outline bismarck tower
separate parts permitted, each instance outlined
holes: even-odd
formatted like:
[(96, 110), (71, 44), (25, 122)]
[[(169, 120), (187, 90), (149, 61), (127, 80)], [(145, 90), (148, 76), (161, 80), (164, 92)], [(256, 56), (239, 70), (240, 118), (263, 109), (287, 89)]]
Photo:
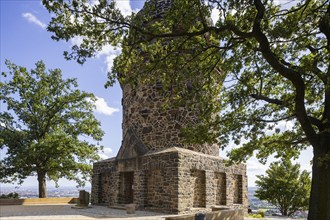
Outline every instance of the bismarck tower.
[[(220, 206), (234, 208), (247, 208), (247, 185), (246, 168), (243, 164), (235, 166), (226, 167), (223, 160), (219, 156), (219, 147), (215, 145), (201, 144), (188, 144), (183, 140), (182, 128), (198, 123), (198, 112), (190, 108), (180, 107), (172, 107), (164, 108), (164, 98), (162, 94), (162, 84), (157, 82), (134, 86), (128, 83), (121, 83), (123, 94), (122, 104), (123, 108), (123, 138), (122, 145), (116, 157), (98, 162), (94, 164), (92, 184), (92, 203), (101, 205), (118, 206), (133, 203), (140, 209), (146, 209), (170, 213), (186, 213), (207, 210), (214, 206)], [(150, 10), (144, 10), (151, 5), (153, 9), (151, 17), (159, 18), (170, 7), (173, 0), (148, 0), (138, 16), (148, 11), (150, 18)]]

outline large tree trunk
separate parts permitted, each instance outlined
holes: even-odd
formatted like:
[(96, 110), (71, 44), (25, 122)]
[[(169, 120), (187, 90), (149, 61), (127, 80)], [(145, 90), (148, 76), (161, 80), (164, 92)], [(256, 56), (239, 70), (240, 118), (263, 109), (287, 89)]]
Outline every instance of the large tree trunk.
[(308, 220), (330, 220), (330, 132), (322, 132), (319, 136), (319, 146), (314, 146), (314, 152), (312, 174), (312, 187), (309, 206), (309, 211)]
[(39, 198), (45, 198), (47, 197), (46, 186), (46, 174), (43, 172), (38, 172), (38, 186), (39, 194)]

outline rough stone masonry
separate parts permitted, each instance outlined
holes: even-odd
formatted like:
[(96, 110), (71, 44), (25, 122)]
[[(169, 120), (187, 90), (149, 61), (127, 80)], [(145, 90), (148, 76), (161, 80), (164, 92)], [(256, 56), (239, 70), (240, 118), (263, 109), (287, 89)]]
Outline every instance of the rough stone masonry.
[[(246, 165), (242, 164), (228, 167), (224, 165), (224, 161), (219, 155), (219, 147), (215, 145), (196, 145), (186, 144), (182, 138), (181, 129), (199, 119), (196, 111), (183, 107), (162, 108), (164, 101), (159, 83), (133, 87), (129, 84), (121, 84), (123, 92), (123, 138), (122, 145), (116, 157), (95, 163), (93, 168), (91, 204), (114, 206), (121, 206), (134, 203), (138, 209), (154, 210), (169, 213), (187, 213), (210, 210), (213, 205), (228, 208), (241, 208), (248, 209)], [(155, 14), (158, 16), (171, 5), (171, 0), (150, 0), (146, 4), (155, 4), (156, 8)]]

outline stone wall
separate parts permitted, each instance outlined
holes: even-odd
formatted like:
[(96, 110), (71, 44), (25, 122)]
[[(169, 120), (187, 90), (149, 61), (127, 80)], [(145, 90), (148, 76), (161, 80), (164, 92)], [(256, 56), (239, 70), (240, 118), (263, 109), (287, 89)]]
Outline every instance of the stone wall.
[(100, 192), (102, 193), (102, 197), (100, 197), (100, 199), (99, 203), (109, 204), (109, 199), (111, 192), (111, 188), (110, 184), (111, 180), (111, 173), (101, 173), (99, 176), (101, 184), (100, 187)]
[(218, 205), (226, 205), (226, 173), (220, 172), (215, 172), (214, 174), (216, 191), (216, 195), (215, 204)]
[[(247, 184), (246, 169), (245, 165), (241, 164), (240, 165), (227, 167), (222, 159), (215, 157), (183, 149), (179, 149), (179, 213), (188, 213), (195, 210), (194, 208), (200, 208), (191, 203), (195, 200), (191, 196), (196, 189), (194, 184), (191, 184), (191, 171), (196, 172), (196, 170), (205, 171), (206, 201), (205, 207), (209, 210), (212, 206), (219, 205), (223, 205), (227, 207), (247, 209), (248, 203), (247, 194)], [(201, 184), (199, 190), (204, 190)], [(241, 181), (236, 181), (241, 177)]]
[(165, 185), (166, 180), (164, 179), (164, 175), (161, 169), (156, 169), (155, 170), (151, 170), (147, 171), (147, 186), (146, 190), (147, 190), (146, 202), (146, 206), (149, 207), (154, 207), (161, 208), (163, 204), (163, 200), (162, 196), (164, 191), (163, 188), (164, 183)]
[(190, 170), (190, 178), (191, 194), (193, 203), (192, 206), (195, 207), (206, 207), (206, 182), (205, 171), (201, 170)]
[(236, 204), (242, 204), (243, 200), (242, 189), (242, 175), (234, 175), (232, 176), (233, 184), (232, 182), (233, 186), (233, 203)]
[[(205, 218), (209, 220), (209, 219), (216, 220), (244, 220), (244, 215), (245, 211), (242, 209), (234, 209), (230, 210), (226, 210), (207, 212), (205, 214)], [(165, 217), (165, 220), (195, 220), (196, 218), (195, 214), (189, 214), (185, 215)]]
[[(178, 195), (177, 183), (178, 183), (177, 169), (178, 165), (178, 155), (171, 152), (164, 152), (162, 153), (150, 154), (138, 159), (114, 160), (102, 161), (94, 164), (93, 172), (92, 193), (92, 203), (95, 204), (114, 206), (134, 202), (138, 208), (142, 209), (146, 208), (158, 211), (177, 213)], [(129, 196), (130, 187), (132, 187), (132, 197), (133, 201), (130, 201), (130, 194)], [(129, 176), (133, 175), (133, 180), (131, 181)], [(110, 172), (106, 175), (103, 175), (104, 172)], [(132, 181), (132, 185), (128, 184)]]
[(129, 204), (133, 203), (134, 185), (134, 173), (133, 171), (129, 171), (127, 172), (120, 172), (119, 175), (119, 188), (118, 203), (121, 204)]
[(149, 184), (147, 188), (146, 197), (145, 208), (162, 212), (177, 213), (178, 195), (178, 154), (170, 151), (165, 151), (160, 152), (146, 155), (143, 160), (143, 169), (147, 175), (146, 182)]
[[(171, 148), (160, 152), (147, 154), (142, 157), (126, 160), (111, 160), (95, 163), (92, 188), (92, 204), (98, 204), (115, 205), (129, 203), (124, 191), (128, 192), (132, 188), (132, 199), (139, 209), (147, 209), (170, 213), (188, 213), (205, 210), (210, 210), (212, 206), (221, 206), (247, 209), (247, 182), (245, 165), (226, 167), (222, 158), (207, 155), (180, 148)], [(129, 174), (133, 178), (132, 185), (125, 184), (124, 176)]]
[(104, 160), (93, 165), (92, 187), (91, 194), (91, 201), (93, 204), (108, 205), (113, 205), (118, 203), (119, 185), (119, 173), (115, 170), (117, 169), (115, 160)]
[[(196, 110), (195, 111), (184, 107), (180, 107), (164, 108), (164, 103), (163, 90), (160, 84), (153, 84), (138, 86), (133, 89), (130, 84), (122, 85), (123, 93), (123, 98), (122, 102), (123, 108), (123, 135), (124, 139), (122, 145), (119, 155), (123, 155), (123, 149), (136, 148), (141, 152), (141, 155), (147, 152), (154, 152), (173, 147), (179, 147), (196, 151), (215, 156), (219, 154), (219, 149), (218, 145), (210, 145), (206, 144), (202, 145), (185, 144), (181, 130), (185, 127), (199, 123), (198, 114)], [(131, 157), (140, 156), (137, 154), (132, 154)]]

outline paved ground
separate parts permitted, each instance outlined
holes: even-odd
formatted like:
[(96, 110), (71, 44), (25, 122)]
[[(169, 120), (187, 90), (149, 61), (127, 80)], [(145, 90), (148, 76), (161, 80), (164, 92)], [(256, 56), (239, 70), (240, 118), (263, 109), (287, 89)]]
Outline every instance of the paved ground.
[(278, 217), (266, 217), (264, 218), (258, 218), (260, 219), (256, 218), (244, 218), (244, 220), (307, 220), (303, 218), (294, 218)]
[[(106, 220), (163, 220), (168, 215), (161, 213), (150, 212), (142, 211), (138, 211), (134, 214), (126, 214), (126, 210), (113, 209), (103, 206), (92, 206), (91, 208), (83, 209), (73, 209), (74, 205), (8, 205), (6, 206), (0, 206), (0, 219), (3, 220), (67, 220), (71, 219), (78, 220), (76, 219), (87, 220), (95, 219)], [(262, 220), (288, 220), (288, 218), (273, 217), (275, 218), (265, 218)], [(245, 218), (245, 220), (258, 220), (251, 218)]]
[(84, 220), (91, 219), (100, 219), (105, 220), (109, 219), (114, 220), (126, 220), (130, 219), (147, 220), (164, 220), (164, 217), (169, 215), (159, 213), (150, 212), (142, 211), (138, 211), (134, 214), (126, 214), (126, 210), (111, 209), (107, 207), (103, 206), (93, 206), (92, 208), (82, 209), (75, 209), (71, 208), (75, 205), (11, 205), (6, 206), (0, 206), (0, 219), (3, 220), (47, 220), (51, 219), (54, 220), (58, 219), (62, 220), (75, 219), (80, 219)]

